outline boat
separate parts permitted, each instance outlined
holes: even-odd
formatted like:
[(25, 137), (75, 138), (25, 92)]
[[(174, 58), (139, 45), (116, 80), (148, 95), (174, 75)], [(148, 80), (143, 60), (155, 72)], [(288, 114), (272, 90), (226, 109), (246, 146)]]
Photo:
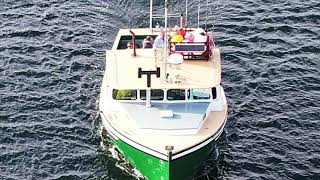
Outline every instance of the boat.
[[(168, 14), (168, 1), (164, 0), (164, 16), (153, 14), (153, 2), (150, 0), (150, 26), (143, 28), (120, 29), (115, 39), (112, 49), (106, 51), (106, 65), (101, 87), (99, 102), (99, 112), (103, 126), (106, 130), (115, 148), (139, 173), (144, 178), (150, 180), (177, 180), (192, 179), (199, 165), (207, 159), (213, 144), (219, 137), (223, 131), (227, 120), (227, 101), (221, 82), (221, 64), (220, 51), (213, 41), (211, 33), (202, 28), (196, 27), (188, 27), (188, 13), (186, 9), (185, 15)], [(180, 24), (173, 27), (168, 27), (168, 19), (172, 17), (177, 17)], [(163, 18), (165, 27), (154, 26), (153, 22), (155, 18)], [(148, 47), (142, 44), (151, 39), (152, 46)], [(187, 34), (193, 38), (186, 39)], [(198, 40), (202, 38), (206, 41)]]

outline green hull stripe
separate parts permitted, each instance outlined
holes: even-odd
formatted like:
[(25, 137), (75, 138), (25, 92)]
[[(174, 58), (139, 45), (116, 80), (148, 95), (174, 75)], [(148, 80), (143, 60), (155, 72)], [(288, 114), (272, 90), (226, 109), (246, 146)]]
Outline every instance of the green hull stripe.
[(206, 159), (211, 149), (211, 143), (196, 151), (192, 153), (177, 159), (173, 160), (169, 162), (153, 156), (148, 154), (133, 147), (127, 144), (123, 140), (117, 139), (119, 140), (113, 140), (114, 143), (122, 153), (125, 157), (144, 177), (149, 180), (182, 180), (191, 179), (196, 170), (198, 165)]
[(149, 180), (168, 180), (169, 178), (169, 168), (168, 161), (163, 160), (143, 152), (127, 144), (121, 140), (120, 139), (116, 141), (114, 141), (114, 143), (119, 149), (130, 163), (145, 177)]

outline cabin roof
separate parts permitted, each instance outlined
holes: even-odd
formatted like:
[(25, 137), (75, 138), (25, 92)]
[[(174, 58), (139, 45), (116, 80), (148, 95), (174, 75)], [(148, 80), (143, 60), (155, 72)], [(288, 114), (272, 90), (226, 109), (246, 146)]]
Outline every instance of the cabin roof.
[[(169, 82), (165, 83), (164, 80), (164, 66), (158, 60), (156, 64), (156, 49), (136, 49), (137, 57), (132, 56), (133, 52), (133, 49), (117, 49), (117, 44), (122, 36), (131, 35), (128, 29), (120, 29), (115, 42), (113, 49), (106, 52), (106, 64), (107, 82), (108, 86), (118, 89), (147, 89), (147, 79), (146, 75), (142, 75), (142, 78), (138, 78), (138, 68), (142, 68), (142, 70), (156, 70), (157, 65), (161, 70), (161, 77), (156, 79), (156, 75), (151, 75), (151, 89), (178, 89), (201, 88), (209, 88), (220, 84), (221, 75), (220, 56), (220, 52), (218, 48), (213, 48), (213, 55), (210, 60), (185, 60), (181, 65), (167, 65), (167, 73), (169, 73)], [(151, 33), (150, 29), (131, 29), (137, 35), (156, 35), (158, 32)]]

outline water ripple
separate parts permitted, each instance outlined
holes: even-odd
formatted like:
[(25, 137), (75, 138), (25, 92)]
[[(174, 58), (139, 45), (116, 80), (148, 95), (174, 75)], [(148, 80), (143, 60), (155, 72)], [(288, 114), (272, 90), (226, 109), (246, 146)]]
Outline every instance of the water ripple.
[[(101, 143), (110, 146), (110, 142), (101, 139), (101, 121), (97, 115), (97, 106), (104, 65), (104, 49), (110, 49), (119, 28), (148, 26), (148, 3), (144, 1), (67, 1), (6, 1), (0, 1), (0, 157), (0, 179), (135, 179), (131, 175), (117, 167), (118, 163)], [(229, 114), (226, 129), (219, 141), (213, 144), (212, 153), (196, 174), (195, 179), (319, 179), (320, 157), (320, 126), (318, 122), (320, 118), (320, 78), (319, 74), (320, 64), (319, 58), (320, 52), (320, 4), (317, 0), (299, 1), (243, 0), (245, 1), (208, 1), (209, 7), (201, 8), (201, 16), (208, 12), (207, 27), (214, 32), (214, 38), (222, 53), (222, 83), (228, 96)], [(197, 2), (193, 0), (190, 4), (189, 18), (194, 26), (197, 21)], [(174, 0), (170, 5), (175, 13), (179, 7), (185, 7), (182, 1)], [(200, 18), (200, 22), (203, 26), (206, 18)], [(159, 1), (156, 5), (164, 5)], [(155, 9), (159, 14), (161, 9)]]

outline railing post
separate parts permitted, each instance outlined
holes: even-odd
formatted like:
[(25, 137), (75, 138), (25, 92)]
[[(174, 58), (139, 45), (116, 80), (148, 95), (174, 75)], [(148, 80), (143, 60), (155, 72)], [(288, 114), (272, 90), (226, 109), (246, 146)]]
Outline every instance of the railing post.
[(149, 86), (146, 90), (146, 107), (149, 108), (151, 107), (151, 89)]

